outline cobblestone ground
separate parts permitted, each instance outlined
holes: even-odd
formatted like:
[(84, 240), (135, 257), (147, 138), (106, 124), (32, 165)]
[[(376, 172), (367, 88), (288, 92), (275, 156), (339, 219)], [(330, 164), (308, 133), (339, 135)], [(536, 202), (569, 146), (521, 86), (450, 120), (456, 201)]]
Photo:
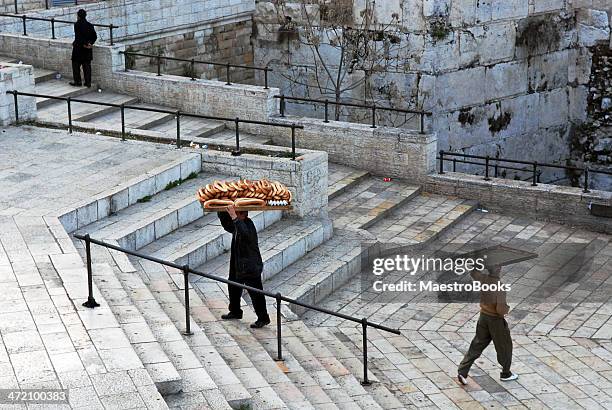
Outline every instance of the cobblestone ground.
[[(538, 253), (538, 259), (517, 264), (505, 269), (504, 281), (512, 285), (509, 300), (512, 310), (508, 318), (514, 344), (513, 371), (520, 375), (517, 381), (501, 382), (494, 348), (492, 344), (472, 368), (469, 386), (462, 387), (455, 381), (457, 365), (466, 351), (473, 336), (479, 309), (476, 303), (418, 303), (414, 300), (398, 299), (379, 304), (375, 293), (362, 291), (361, 281), (355, 280), (327, 299), (323, 306), (346, 314), (369, 317), (373, 321), (401, 329), (402, 335), (396, 336), (376, 331), (369, 332), (371, 370), (389, 389), (399, 394), (406, 406), (473, 409), (478, 408), (612, 408), (612, 292), (612, 237), (565, 226), (477, 211), (439, 237), (439, 249), (469, 248), (471, 244), (485, 245), (502, 244)], [(310, 326), (331, 331), (343, 341), (352, 344), (356, 352), (361, 343), (361, 329), (339, 319), (308, 312), (304, 318)], [(403, 229), (385, 226), (378, 231), (385, 232), (385, 241), (393, 239), (389, 233), (394, 231), (402, 233)], [(564, 272), (563, 280), (558, 280), (551, 272)]]
[(185, 152), (164, 146), (77, 133), (70, 135), (63, 131), (24, 127), (6, 127), (0, 134), (0, 389), (53, 388), (70, 388), (70, 403), (73, 408), (94, 409), (104, 406), (118, 408), (150, 405), (152, 409), (162, 399), (109, 309), (104, 304), (93, 313), (76, 302), (86, 297), (84, 264), (54, 213), (100, 194), (153, 169), (183, 157)]

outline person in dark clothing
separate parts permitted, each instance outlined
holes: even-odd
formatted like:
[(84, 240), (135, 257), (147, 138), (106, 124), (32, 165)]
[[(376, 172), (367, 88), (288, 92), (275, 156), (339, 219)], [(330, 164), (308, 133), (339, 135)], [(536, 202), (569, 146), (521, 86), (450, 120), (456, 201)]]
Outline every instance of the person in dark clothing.
[[(258, 244), (257, 232), (252, 220), (248, 218), (248, 213), (235, 210), (233, 206), (229, 206), (226, 212), (219, 212), (218, 216), (223, 227), (226, 231), (232, 233), (229, 279), (258, 289), (263, 289), (261, 274), (263, 270), (263, 264)], [(259, 293), (248, 291), (258, 320), (251, 325), (252, 328), (260, 328), (270, 323), (270, 319), (267, 310), (265, 296)], [(229, 313), (222, 315), (222, 319), (241, 319), (243, 315), (241, 304), (242, 289), (228, 284), (229, 300)]]
[(91, 62), (93, 58), (93, 45), (98, 38), (93, 25), (86, 20), (86, 10), (80, 9), (77, 13), (77, 21), (74, 25), (75, 38), (73, 44), (72, 57), (73, 81), (69, 84), (73, 86), (82, 86), (80, 70), (82, 66), (84, 77), (84, 85), (91, 88)]

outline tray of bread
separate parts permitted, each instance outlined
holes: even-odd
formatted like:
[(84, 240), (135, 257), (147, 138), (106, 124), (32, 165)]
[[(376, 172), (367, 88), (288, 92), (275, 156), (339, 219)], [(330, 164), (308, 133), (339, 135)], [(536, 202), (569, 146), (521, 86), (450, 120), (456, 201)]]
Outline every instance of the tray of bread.
[(226, 211), (227, 207), (233, 205), (237, 211), (243, 211), (292, 210), (291, 201), (292, 195), (288, 188), (280, 182), (263, 179), (254, 181), (242, 179), (237, 181), (215, 181), (199, 189), (197, 193), (197, 197), (205, 211), (212, 212)]

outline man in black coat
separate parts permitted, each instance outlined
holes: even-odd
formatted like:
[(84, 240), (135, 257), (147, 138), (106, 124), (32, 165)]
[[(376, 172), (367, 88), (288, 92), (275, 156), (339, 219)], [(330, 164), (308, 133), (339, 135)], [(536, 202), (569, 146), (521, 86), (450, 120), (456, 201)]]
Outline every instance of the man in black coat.
[(91, 88), (91, 62), (93, 58), (93, 45), (98, 38), (93, 25), (86, 20), (86, 10), (80, 9), (77, 13), (77, 21), (74, 25), (75, 40), (73, 42), (72, 58), (73, 80), (69, 85), (78, 86), (82, 86), (80, 69), (82, 65), (83, 70), (85, 86)]
[[(261, 274), (263, 270), (263, 264), (258, 244), (257, 232), (253, 222), (248, 216), (248, 212), (236, 211), (233, 206), (229, 206), (226, 212), (219, 212), (218, 216), (224, 229), (232, 234), (229, 280), (241, 283), (257, 289), (263, 289)], [(258, 320), (251, 325), (252, 328), (260, 328), (270, 323), (270, 319), (267, 310), (265, 296), (256, 292), (248, 291)], [(242, 289), (228, 284), (229, 300), (229, 313), (222, 315), (222, 319), (241, 319), (243, 315), (241, 304)]]

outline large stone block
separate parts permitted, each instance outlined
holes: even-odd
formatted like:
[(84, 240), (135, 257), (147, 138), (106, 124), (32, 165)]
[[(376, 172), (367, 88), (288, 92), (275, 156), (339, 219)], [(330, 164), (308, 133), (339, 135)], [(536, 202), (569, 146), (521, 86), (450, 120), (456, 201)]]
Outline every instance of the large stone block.
[(522, 61), (518, 62), (501, 63), (487, 68), (485, 73), (486, 89), (486, 96), (487, 100), (494, 100), (509, 96), (527, 93), (527, 64)]
[(436, 79), (435, 88), (436, 108), (442, 110), (452, 110), (467, 106), (482, 104), (485, 100), (485, 67), (475, 67), (477, 68), (466, 69), (440, 75)]

